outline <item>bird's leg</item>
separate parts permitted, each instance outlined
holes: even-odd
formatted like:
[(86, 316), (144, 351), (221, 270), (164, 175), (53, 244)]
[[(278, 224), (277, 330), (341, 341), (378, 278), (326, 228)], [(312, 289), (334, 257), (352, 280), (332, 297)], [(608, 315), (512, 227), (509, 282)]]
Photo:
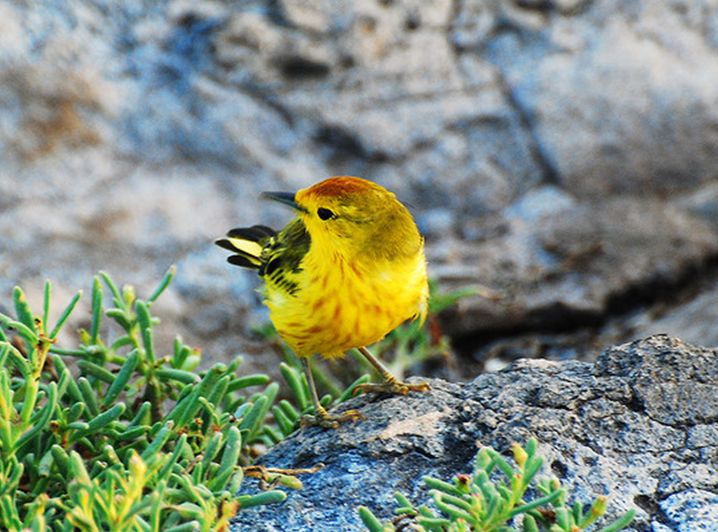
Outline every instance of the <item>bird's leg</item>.
[(349, 410), (337, 416), (331, 415), (327, 411), (320, 403), (313, 376), (309, 359), (306, 357), (301, 357), (302, 366), (305, 373), (310, 390), (315, 411), (315, 415), (303, 415), (301, 421), (302, 426), (309, 426), (318, 425), (325, 428), (338, 428), (341, 422), (350, 421), (356, 421), (365, 417), (357, 410)]
[(411, 391), (426, 392), (431, 388), (427, 382), (411, 383), (405, 383), (397, 380), (379, 360), (375, 357), (364, 347), (359, 347), (358, 350), (376, 369), (381, 375), (383, 379), (384, 383), (367, 383), (356, 386), (354, 390), (355, 394), (360, 392), (383, 393), (397, 394), (406, 395)]

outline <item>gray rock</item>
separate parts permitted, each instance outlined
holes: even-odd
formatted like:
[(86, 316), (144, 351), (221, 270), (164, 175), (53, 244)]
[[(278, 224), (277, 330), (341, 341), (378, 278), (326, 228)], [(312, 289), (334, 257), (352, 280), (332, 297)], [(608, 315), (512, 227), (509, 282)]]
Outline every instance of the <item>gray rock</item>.
[[(706, 90), (705, 79), (718, 77), (717, 51), (701, 15), (704, 9), (713, 12), (712, 2), (697, 2), (683, 10), (678, 4), (646, 0), (628, 3), (606, 0), (561, 7), (552, 2), (540, 2), (543, 9), (526, 3), (494, 2), (488, 7), (471, 2), (463, 3), (461, 9), (493, 12), (493, 20), (471, 41), (463, 43), (470, 54), (478, 44), (486, 48), (488, 57), (505, 78), (518, 112), (525, 115), (546, 160), (560, 182), (580, 197), (593, 197), (614, 194), (650, 195), (688, 189), (716, 177), (710, 169), (718, 155), (716, 90)], [(471, 22), (471, 16), (459, 13), (459, 19)], [(712, 131), (706, 135), (696, 135), (697, 131)]]
[(382, 519), (391, 518), (393, 491), (400, 490), (417, 502), (428, 498), (420, 476), (428, 474), (448, 480), (455, 474), (470, 471), (470, 463), (480, 443), (507, 453), (511, 442), (536, 437), (545, 460), (545, 474), (557, 474), (575, 499), (585, 503), (600, 493), (611, 496), (607, 515), (614, 517), (633, 507), (637, 512), (634, 529), (708, 530), (718, 522), (715, 455), (718, 444), (718, 408), (714, 391), (718, 381), (718, 351), (692, 346), (662, 334), (606, 350), (594, 364), (521, 360), (502, 372), (483, 375), (464, 385), (433, 380), (430, 394), (401, 397), (354, 399), (341, 408), (359, 407), (368, 420), (343, 426), (336, 430), (304, 429), (284, 441), (262, 458), (262, 464), (275, 467), (309, 467), (321, 462), (326, 466), (316, 473), (303, 476), (304, 490), (288, 492), (288, 500), (278, 505), (241, 511), (236, 522), (236, 529), (293, 530), (353, 530), (362, 528), (355, 507), (366, 504)]
[[(718, 299), (718, 283), (709, 275), (695, 290), (691, 290), (685, 294), (676, 296), (672, 302), (657, 305), (622, 319), (621, 334), (628, 330), (634, 337), (641, 337), (653, 334), (662, 333), (680, 337), (691, 343), (703, 343), (710, 346), (718, 346), (718, 331), (712, 324), (718, 323), (718, 307), (715, 303)], [(601, 335), (601, 340), (609, 344), (615, 337), (608, 328), (605, 333)]]
[[(102, 268), (146, 294), (169, 264), (179, 263), (176, 309), (166, 317), (166, 326), (206, 345), (208, 358), (221, 358), (228, 349), (257, 349), (246, 337), (251, 323), (265, 317), (252, 291), (254, 278), (213, 260), (206, 246), (230, 227), (260, 222), (278, 226), (289, 220), (287, 211), (257, 203), (260, 190), (295, 190), (333, 174), (359, 174), (388, 186), (411, 206), (427, 238), (431, 272), (444, 290), (482, 283), (504, 294), (499, 302), (473, 298), (445, 317), (446, 329), (486, 356), (486, 343), (519, 356), (557, 351), (587, 357), (592, 353), (584, 328), (591, 327), (595, 342), (633, 338), (632, 325), (623, 324), (625, 314), (650, 306), (635, 334), (678, 328), (697, 319), (688, 337), (702, 343), (713, 343), (711, 314), (678, 307), (672, 325), (657, 317), (654, 292), (659, 289), (703, 290), (693, 282), (718, 253), (716, 211), (718, 18), (712, 0), (686, 2), (552, 0), (514, 2), (263, 0), (232, 2), (174, 0), (109, 3), (90, 0), (0, 4), (0, 294), (9, 294), (13, 284), (25, 285), (35, 306), (43, 279), (52, 278), (60, 295), (88, 287), (91, 276)], [(197, 255), (205, 256), (209, 275), (197, 276)]]
[[(455, 288), (469, 284), (474, 278), (503, 293), (499, 302), (478, 296), (461, 301), (448, 320), (449, 331), (461, 334), (477, 334), (504, 330), (510, 333), (535, 328), (564, 330), (598, 322), (624, 299), (646, 297), (645, 293), (662, 286), (680, 285), (687, 273), (701, 268), (706, 257), (718, 253), (718, 232), (706, 222), (665, 202), (648, 203), (630, 198), (614, 199), (592, 204), (574, 204), (564, 195), (552, 198), (551, 203), (538, 208), (530, 206), (534, 201), (527, 195), (508, 210), (502, 235), (470, 244), (460, 240), (430, 243), (433, 271), (445, 287)], [(539, 199), (554, 194), (547, 191), (534, 196)]]
[(718, 496), (715, 492), (695, 489), (689, 489), (671, 495), (661, 502), (660, 507), (669, 520), (675, 523), (673, 530), (680, 532), (694, 532), (714, 530), (718, 517), (715, 510), (718, 506)]
[(718, 182), (713, 182), (705, 185), (690, 193), (685, 197), (680, 199), (678, 203), (681, 207), (703, 218), (708, 222), (714, 225), (718, 225)]

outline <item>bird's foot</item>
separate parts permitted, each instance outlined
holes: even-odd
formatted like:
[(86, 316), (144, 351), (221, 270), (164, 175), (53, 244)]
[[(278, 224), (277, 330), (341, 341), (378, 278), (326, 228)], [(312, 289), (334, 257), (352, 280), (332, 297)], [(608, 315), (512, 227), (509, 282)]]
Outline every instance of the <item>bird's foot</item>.
[(388, 380), (382, 383), (366, 383), (358, 385), (354, 388), (353, 393), (355, 395), (359, 393), (384, 393), (396, 395), (406, 395), (411, 391), (422, 392), (426, 392), (430, 390), (430, 386), (427, 382), (411, 383), (407, 383), (395, 380), (391, 381)]
[(348, 410), (338, 415), (331, 415), (323, 408), (315, 415), (304, 415), (301, 419), (301, 427), (319, 426), (325, 428), (337, 429), (341, 423), (349, 421), (354, 422), (365, 419), (365, 416), (359, 411), (355, 409)]

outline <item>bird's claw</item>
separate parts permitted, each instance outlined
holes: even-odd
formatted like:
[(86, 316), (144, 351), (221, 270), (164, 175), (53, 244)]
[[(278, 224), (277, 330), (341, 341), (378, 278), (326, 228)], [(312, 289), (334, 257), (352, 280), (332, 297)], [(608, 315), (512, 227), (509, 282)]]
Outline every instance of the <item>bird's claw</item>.
[(397, 381), (389, 381), (381, 383), (366, 383), (357, 385), (352, 392), (354, 396), (360, 393), (385, 393), (397, 395), (406, 395), (411, 391), (422, 392), (426, 392), (430, 390), (430, 385), (426, 382), (412, 383), (408, 383)]
[(354, 422), (365, 419), (365, 416), (359, 411), (355, 409), (351, 409), (339, 415), (330, 415), (326, 410), (318, 412), (318, 415), (303, 415), (300, 422), (302, 427), (318, 426), (325, 428), (337, 429), (341, 423), (349, 421)]

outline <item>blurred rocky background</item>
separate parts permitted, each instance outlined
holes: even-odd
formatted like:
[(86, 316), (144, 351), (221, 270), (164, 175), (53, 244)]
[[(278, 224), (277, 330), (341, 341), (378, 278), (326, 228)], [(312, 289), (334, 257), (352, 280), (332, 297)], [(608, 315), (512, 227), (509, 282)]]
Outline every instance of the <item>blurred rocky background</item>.
[(442, 329), (451, 335), (460, 358), (452, 376), (464, 379), (518, 357), (592, 358), (602, 346), (663, 331), (701, 345), (718, 345), (718, 0), (240, 0), (219, 2), (166, 0), (47, 0), (0, 2), (0, 311), (8, 310), (12, 285), (21, 284), (36, 303), (45, 278), (54, 280), (57, 308), (78, 288), (89, 289), (92, 275), (102, 268), (146, 296), (171, 263), (179, 266), (175, 284), (156, 306), (167, 336), (180, 332), (214, 361), (245, 351), (255, 367), (274, 366), (277, 357), (250, 329), (267, 319), (254, 291), (256, 276), (229, 266), (211, 241), (231, 227), (259, 222), (281, 227), (291, 216), (282, 207), (258, 202), (261, 190), (295, 190), (335, 174), (361, 175), (385, 185), (410, 204), (427, 241), (431, 273), (442, 291), (477, 285), (489, 286), (497, 298), (473, 295), (442, 315)]

